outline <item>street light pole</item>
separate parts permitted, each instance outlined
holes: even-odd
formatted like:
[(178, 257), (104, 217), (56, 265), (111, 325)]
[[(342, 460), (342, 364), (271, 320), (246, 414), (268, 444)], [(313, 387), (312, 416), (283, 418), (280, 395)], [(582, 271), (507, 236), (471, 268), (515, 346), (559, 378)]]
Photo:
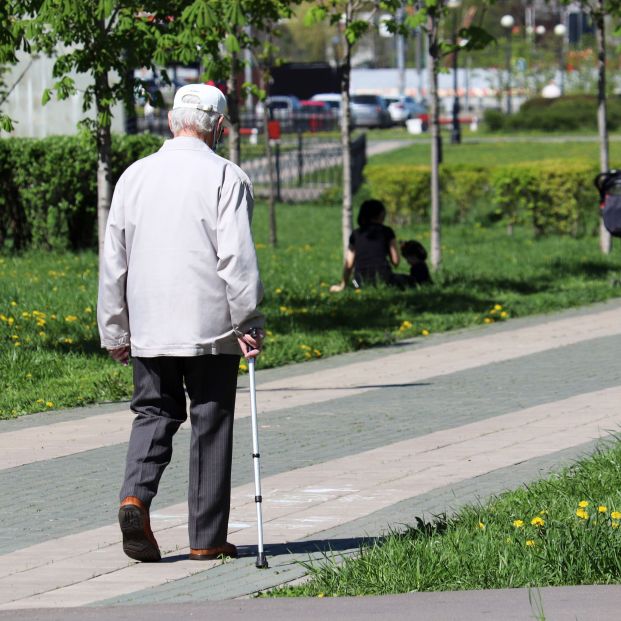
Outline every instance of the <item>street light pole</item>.
[(511, 90), (512, 86), (511, 67), (512, 41), (512, 31), (515, 21), (512, 15), (508, 14), (502, 17), (500, 21), (501, 25), (506, 31), (507, 35), (506, 50), (506, 66), (507, 80), (506, 89), (507, 93), (506, 106), (507, 115), (512, 113), (512, 95)]
[(452, 55), (453, 88), (454, 96), (452, 111), (452, 123), (451, 144), (461, 144), (461, 132), (459, 116), (460, 110), (460, 103), (458, 89), (458, 52), (457, 29), (457, 11), (461, 5), (461, 0), (449, 0), (448, 7), (453, 10), (452, 29), (453, 57)]
[(560, 23), (554, 27), (554, 33), (559, 39), (558, 61), (559, 63), (559, 87), (561, 96), (565, 95), (565, 73), (564, 50), (564, 39), (566, 32), (566, 28), (564, 24)]

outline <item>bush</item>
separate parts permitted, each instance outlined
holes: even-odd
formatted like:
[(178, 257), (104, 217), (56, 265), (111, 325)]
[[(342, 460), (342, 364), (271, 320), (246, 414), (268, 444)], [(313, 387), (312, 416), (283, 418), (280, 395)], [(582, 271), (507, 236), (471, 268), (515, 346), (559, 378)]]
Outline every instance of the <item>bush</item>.
[(386, 206), (388, 219), (393, 225), (400, 225), (408, 223), (413, 220), (419, 222), (426, 219), (430, 202), (430, 172), (428, 167), (407, 165), (395, 166), (378, 165), (365, 167), (365, 176), (369, 185), (371, 195), (382, 200)]
[[(455, 222), (475, 221), (485, 225), (494, 220), (502, 220), (511, 228), (517, 224), (530, 226), (536, 235), (560, 234), (581, 235), (597, 227), (598, 219), (597, 200), (592, 184), (597, 169), (588, 162), (547, 160), (535, 164), (527, 163), (489, 168), (461, 165), (445, 165), (441, 167), (441, 184), (443, 191), (443, 219)], [(428, 214), (430, 201), (430, 174), (428, 166), (383, 166), (368, 166), (367, 177), (372, 195), (385, 202), (390, 222), (399, 225), (411, 222), (425, 222)]]
[(506, 115), (499, 110), (493, 109), (485, 109), (484, 114), (483, 121), (489, 131), (493, 132), (500, 131), (504, 128), (504, 123)]
[[(46, 249), (79, 249), (96, 246), (96, 210), (97, 200), (96, 177), (97, 158), (94, 140), (87, 133), (74, 136), (58, 136), (41, 139), (9, 138), (0, 140), (0, 247), (7, 246), (18, 250), (28, 247)], [(149, 135), (113, 136), (112, 170), (114, 183), (132, 161), (156, 151), (162, 143), (161, 138)]]
[[(507, 115), (495, 110), (487, 110), (484, 117), (485, 123), (490, 131), (510, 130), (525, 131), (536, 130), (550, 132), (556, 131), (597, 130), (597, 98), (589, 95), (576, 95), (549, 99), (539, 97), (528, 100), (523, 104), (518, 112), (512, 115)], [(611, 97), (608, 101), (608, 130), (615, 130), (621, 127), (621, 101)]]

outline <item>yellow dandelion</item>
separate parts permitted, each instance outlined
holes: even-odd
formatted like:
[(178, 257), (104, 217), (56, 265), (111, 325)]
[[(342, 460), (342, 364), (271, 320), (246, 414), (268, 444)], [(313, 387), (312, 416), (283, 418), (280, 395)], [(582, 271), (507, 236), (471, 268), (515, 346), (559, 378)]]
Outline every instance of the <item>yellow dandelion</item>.
[(320, 593), (316, 596), (319, 598), (321, 598), (325, 597), (325, 594), (324, 593)]
[(17, 341), (15, 343), (14, 341), (14, 346), (17, 347), (21, 347), (21, 342)]
[(69, 323), (75, 322), (78, 319), (77, 316), (73, 315), (69, 315), (65, 317), (65, 321)]
[(46, 325), (46, 320), (42, 318), (39, 318), (37, 321), (37, 326), (42, 327)]
[(513, 526), (516, 528), (522, 528), (524, 525), (524, 521), (520, 519), (517, 519), (513, 521)]
[(282, 289), (280, 288), (276, 288), (275, 291), (276, 294), (278, 294), (282, 293)]
[(585, 507), (589, 506), (589, 502), (585, 500), (583, 500), (578, 503), (578, 506), (582, 508), (587, 508)]
[(493, 323), (493, 319), (489, 317), (485, 317), (483, 321), (485, 324), (489, 324)]
[(506, 311), (502, 311), (500, 314), (501, 318), (506, 319), (508, 317), (508, 313)]
[(322, 352), (320, 350), (316, 349), (314, 349), (313, 352), (317, 357), (321, 357), (322, 356)]
[(13, 317), (9, 317), (7, 320), (8, 325), (11, 326), (13, 325), (15, 321)]
[(64, 338), (63, 341), (63, 343), (68, 344), (73, 344), (73, 339), (71, 338)]
[(30, 373), (28, 373), (24, 376), (29, 379), (30, 378), (32, 378), (32, 374)]
[(525, 544), (526, 546), (531, 547), (535, 546), (535, 541), (531, 539), (527, 540), (526, 540)]
[(359, 289), (356, 289), (355, 292), (355, 294), (359, 295), (363, 292)]
[(479, 521), (478, 524), (478, 528), (484, 530), (486, 528), (485, 524)]
[(588, 512), (581, 508), (580, 507), (577, 511), (576, 509), (576, 516), (582, 519), (587, 520), (589, 516)]
[(495, 311), (502, 311), (503, 307), (499, 304), (497, 304), (493, 307)]
[(612, 521), (611, 523), (611, 527), (614, 528), (618, 528), (620, 524), (620, 522), (618, 521)]
[(621, 520), (621, 512), (616, 511), (612, 511), (614, 512), (611, 512), (611, 518), (614, 520)]
[(41, 337), (45, 337), (46, 335), (47, 334), (43, 331), (41, 331), (37, 334)]
[(246, 371), (248, 369), (247, 365), (243, 363), (241, 363), (239, 367), (241, 369), (239, 370)]
[(308, 351), (304, 353), (304, 357), (307, 359), (308, 359), (312, 358), (312, 354)]
[(53, 314), (52, 313), (51, 318), (52, 320), (56, 320), (57, 319), (57, 315)]
[(534, 517), (531, 521), (531, 525), (539, 527), (543, 526), (545, 523), (545, 522), (542, 517), (536, 516), (538, 517)]
[(48, 401), (45, 403), (46, 407), (50, 408), (54, 406), (54, 403), (50, 401)]
[(6, 315), (5, 315), (1, 313), (0, 314), (0, 320), (4, 322), (8, 321), (7, 320), (7, 319)]
[(267, 329), (266, 334), (267, 336), (272, 337), (273, 335), (272, 331), (268, 330)]
[(309, 346), (305, 344), (302, 344), (298, 347), (300, 347), (300, 349), (307, 351), (311, 351), (312, 348)]
[(424, 336), (428, 336), (430, 333), (427, 329), (423, 329), (421, 332), (421, 335)]
[(36, 403), (43, 404), (44, 402), (44, 400), (42, 399), (38, 399), (37, 398)]
[(400, 330), (406, 330), (412, 328), (413, 324), (409, 321), (405, 320), (401, 323)]
[(599, 505), (597, 508), (597, 511), (600, 513), (606, 513), (608, 509), (607, 508), (607, 507), (603, 505)]
[(89, 306), (88, 306), (84, 308), (84, 312), (87, 314), (91, 314), (92, 312), (92, 308)]
[(19, 338), (19, 336), (17, 335), (11, 335), (11, 339), (16, 340), (20, 339)]
[(30, 318), (30, 313), (26, 311), (25, 311), (21, 313), (21, 316), (26, 319)]
[(16, 307), (17, 306), (17, 302), (15, 301), (11, 301), (11, 303), (10, 303), (12, 307)]

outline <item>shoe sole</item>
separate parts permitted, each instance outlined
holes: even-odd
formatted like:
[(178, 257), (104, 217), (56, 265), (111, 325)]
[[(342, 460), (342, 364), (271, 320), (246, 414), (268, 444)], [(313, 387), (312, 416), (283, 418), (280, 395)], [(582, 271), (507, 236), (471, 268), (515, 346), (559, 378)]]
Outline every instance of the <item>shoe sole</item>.
[(145, 533), (145, 514), (138, 507), (131, 505), (127, 505), (120, 508), (118, 516), (120, 528), (123, 536), (123, 551), (129, 557), (135, 560), (143, 562), (156, 562), (161, 560), (161, 555), (158, 547), (151, 542), (147, 537)]
[(219, 554), (199, 555), (189, 554), (189, 560), (204, 561), (211, 560), (216, 560), (222, 558), (222, 557), (227, 558), (237, 558), (237, 551), (233, 554), (228, 554), (223, 552), (217, 553)]

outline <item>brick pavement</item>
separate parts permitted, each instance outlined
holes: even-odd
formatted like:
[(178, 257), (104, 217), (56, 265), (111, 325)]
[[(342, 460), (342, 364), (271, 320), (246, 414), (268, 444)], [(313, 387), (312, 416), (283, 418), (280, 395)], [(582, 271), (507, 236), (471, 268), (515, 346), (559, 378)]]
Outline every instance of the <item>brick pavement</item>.
[[(582, 420), (592, 400), (602, 413), (615, 397), (619, 381), (617, 353), (621, 344), (621, 304), (615, 302), (551, 318), (542, 317), (401, 345), (258, 374), (260, 384), (280, 386), (275, 395), (293, 386), (292, 401), (303, 399), (297, 407), (275, 407), (261, 415), (261, 438), (265, 481), (287, 482), (289, 491), (280, 498), (291, 504), (296, 486), (303, 489), (309, 476), (329, 490), (338, 478), (334, 470), (349, 462), (348, 481), (361, 485), (355, 478), (360, 471), (366, 503), (356, 502), (355, 494), (327, 492), (313, 510), (301, 506), (298, 516), (276, 518), (278, 491), (266, 496), (266, 531), (272, 569), (261, 573), (253, 568), (251, 514), (240, 505), (241, 517), (231, 529), (250, 555), (228, 564), (198, 564), (179, 559), (186, 544), (184, 509), (188, 431), (178, 433), (174, 456), (153, 509), (155, 525), (173, 560), (146, 574), (143, 566), (131, 565), (120, 553), (114, 520), (125, 442), (0, 470), (0, 504), (3, 524), (0, 534), (0, 603), (5, 607), (187, 601), (236, 597), (299, 577), (304, 571), (295, 561), (330, 548), (346, 554), (356, 549), (361, 537), (379, 535), (391, 524), (413, 522), (416, 515), (438, 513), (534, 478), (592, 448), (594, 439), (616, 424), (614, 407), (607, 422), (598, 423), (595, 411), (591, 430), (564, 435), (563, 417), (571, 411)], [(422, 464), (419, 448), (439, 436), (450, 442), (465, 429), (473, 430), (473, 442), (514, 419), (526, 419), (531, 408), (557, 410), (556, 422), (531, 458), (524, 462), (526, 440), (517, 442), (508, 461), (492, 460), (467, 474), (463, 464), (481, 451), (479, 445), (453, 453), (454, 464), (431, 483), (416, 476), (415, 463)], [(413, 466), (411, 482), (405, 478), (398, 494), (383, 494), (366, 486), (371, 476), (363, 471), (370, 454), (378, 454), (379, 465), (401, 445), (409, 447), (403, 461)], [(249, 420), (237, 419), (233, 484), (242, 498), (251, 481)], [(54, 552), (53, 541), (60, 536), (94, 551), (80, 559), (62, 563), (63, 549)], [(35, 425), (15, 420), (0, 426), (0, 435), (52, 423), (55, 417), (36, 415)], [(27, 545), (49, 546), (50, 572), (28, 558)], [(63, 420), (80, 422), (115, 410), (108, 405), (105, 412), (96, 409), (61, 414)], [(323, 512), (323, 521), (313, 528), (291, 528), (308, 517), (317, 521)], [(340, 393), (334, 389), (339, 383), (348, 389)], [(531, 422), (521, 426), (536, 434)], [(326, 389), (337, 393), (326, 400)], [(444, 454), (431, 452), (437, 462)], [(345, 507), (339, 497), (350, 496)], [(68, 574), (61, 580), (62, 566)]]

